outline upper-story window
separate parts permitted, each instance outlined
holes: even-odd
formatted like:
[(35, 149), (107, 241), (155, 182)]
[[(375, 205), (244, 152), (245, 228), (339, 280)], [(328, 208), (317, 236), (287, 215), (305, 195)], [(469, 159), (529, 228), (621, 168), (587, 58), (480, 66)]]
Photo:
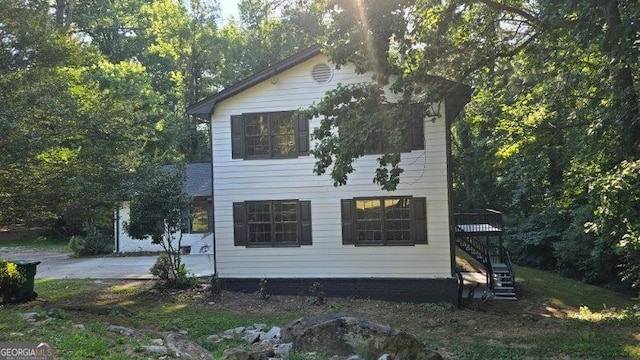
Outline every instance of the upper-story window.
[(232, 148), (232, 158), (256, 159), (263, 158), (282, 158), (309, 155), (309, 126), (307, 118), (300, 114), (290, 111), (288, 112), (252, 113), (231, 116)]
[(395, 121), (394, 124), (406, 124), (406, 127), (399, 129), (401, 135), (400, 144), (394, 144), (389, 133), (385, 132), (383, 129), (379, 129), (375, 137), (376, 138), (368, 149), (365, 149), (365, 154), (380, 154), (398, 152), (409, 152), (413, 150), (425, 150), (424, 131), (424, 119), (418, 105), (411, 105), (409, 114), (410, 118), (405, 121)]

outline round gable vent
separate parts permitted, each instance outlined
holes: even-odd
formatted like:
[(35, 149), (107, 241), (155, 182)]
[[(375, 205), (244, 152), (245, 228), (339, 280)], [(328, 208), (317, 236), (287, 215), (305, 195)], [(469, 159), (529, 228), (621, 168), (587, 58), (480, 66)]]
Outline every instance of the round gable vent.
[(314, 66), (311, 73), (313, 79), (316, 83), (321, 84), (325, 84), (329, 82), (333, 76), (333, 72), (331, 68), (328, 64), (324, 63), (319, 63)]

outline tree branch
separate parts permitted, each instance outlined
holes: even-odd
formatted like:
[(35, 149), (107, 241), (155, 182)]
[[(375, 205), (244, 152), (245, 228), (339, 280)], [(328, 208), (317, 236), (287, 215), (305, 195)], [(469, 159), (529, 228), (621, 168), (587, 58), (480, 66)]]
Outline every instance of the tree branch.
[(522, 17), (526, 20), (533, 24), (537, 24), (544, 28), (549, 28), (568, 27), (573, 26), (575, 22), (571, 20), (562, 19), (556, 20), (551, 21), (553, 22), (545, 21), (535, 14), (530, 13), (520, 8), (492, 0), (476, 0), (481, 3), (494, 9), (499, 10), (518, 15)]
[(492, 8), (519, 15), (524, 18), (533, 23), (539, 22), (538, 18), (535, 15), (525, 11), (525, 10), (506, 4), (501, 3), (491, 0), (477, 0), (480, 2)]

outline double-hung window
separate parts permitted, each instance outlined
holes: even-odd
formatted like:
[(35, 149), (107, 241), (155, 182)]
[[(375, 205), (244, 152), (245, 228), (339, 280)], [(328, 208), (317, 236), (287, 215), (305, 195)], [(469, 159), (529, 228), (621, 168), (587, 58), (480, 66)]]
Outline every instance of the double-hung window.
[(346, 199), (342, 200), (342, 225), (343, 245), (370, 245), (374, 246), (391, 245), (410, 245), (427, 243), (426, 221), (426, 199), (420, 197), (401, 196), (397, 197), (377, 197)]
[(232, 148), (232, 158), (256, 159), (265, 158), (283, 158), (309, 155), (309, 126), (307, 117), (292, 111), (287, 112), (251, 113), (231, 116)]
[(206, 198), (199, 198), (197, 197), (193, 199), (191, 206), (188, 210), (189, 220), (187, 228), (185, 229), (185, 233), (207, 233), (212, 231), (213, 224), (212, 211), (212, 202)]
[(234, 242), (236, 246), (259, 247), (275, 247), (290, 246), (311, 245), (311, 216), (310, 201), (286, 200), (275, 200), (271, 201), (255, 201), (237, 202), (233, 204), (234, 234)]
[(413, 150), (425, 150), (424, 131), (424, 119), (418, 105), (412, 105), (403, 112), (409, 117), (406, 121), (399, 121), (392, 119), (393, 124), (389, 126), (396, 126), (397, 123), (406, 124), (406, 127), (398, 130), (401, 137), (398, 144), (394, 144), (391, 138), (391, 134), (382, 129), (378, 131), (370, 145), (365, 151), (366, 154), (380, 154), (398, 152), (409, 152)]

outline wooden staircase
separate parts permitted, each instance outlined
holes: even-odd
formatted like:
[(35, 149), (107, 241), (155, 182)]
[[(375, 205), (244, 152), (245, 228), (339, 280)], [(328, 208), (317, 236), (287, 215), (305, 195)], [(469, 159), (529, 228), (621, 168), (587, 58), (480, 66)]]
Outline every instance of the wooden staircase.
[(455, 237), (456, 245), (485, 267), (486, 271), (487, 285), (494, 299), (505, 300), (517, 300), (515, 289), (515, 275), (508, 251), (502, 246), (502, 233), (503, 229), (501, 213), (493, 210), (474, 210), (455, 214)]

